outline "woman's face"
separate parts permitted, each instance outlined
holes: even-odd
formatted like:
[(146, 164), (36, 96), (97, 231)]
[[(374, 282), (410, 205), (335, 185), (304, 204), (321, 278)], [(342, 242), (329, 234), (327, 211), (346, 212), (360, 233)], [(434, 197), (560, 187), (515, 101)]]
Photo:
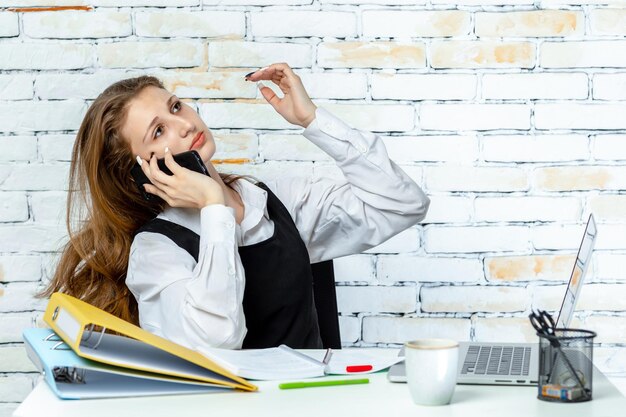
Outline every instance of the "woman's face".
[(189, 106), (181, 102), (176, 96), (161, 88), (150, 86), (143, 89), (128, 105), (127, 116), (121, 132), (124, 138), (129, 142), (134, 156), (139, 155), (142, 159), (149, 160), (153, 152), (157, 158), (163, 158), (165, 147), (169, 147), (170, 152), (174, 155), (192, 149), (197, 151), (206, 165), (215, 153), (215, 142), (211, 132), (196, 112)]

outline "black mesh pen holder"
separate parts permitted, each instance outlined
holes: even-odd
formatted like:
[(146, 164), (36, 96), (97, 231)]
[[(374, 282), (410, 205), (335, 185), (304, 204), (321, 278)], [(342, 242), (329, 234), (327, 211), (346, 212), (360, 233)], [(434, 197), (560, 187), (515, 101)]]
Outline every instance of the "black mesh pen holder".
[(593, 340), (596, 336), (596, 332), (580, 329), (556, 328), (553, 334), (536, 333), (539, 337), (539, 365), (538, 398), (545, 401), (564, 402), (580, 402), (592, 400), (593, 348)]

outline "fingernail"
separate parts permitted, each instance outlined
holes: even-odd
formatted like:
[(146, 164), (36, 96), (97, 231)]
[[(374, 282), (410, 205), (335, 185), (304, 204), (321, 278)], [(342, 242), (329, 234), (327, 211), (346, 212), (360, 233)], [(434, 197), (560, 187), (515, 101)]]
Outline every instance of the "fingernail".
[(167, 153), (169, 152), (169, 148), (167, 147), (165, 147), (165, 151), (164, 149), (165, 153)]
[(253, 71), (249, 73), (244, 76), (245, 79), (246, 77), (246, 79), (256, 72), (257, 71)]
[(258, 83), (257, 81), (257, 86), (260, 91), (263, 87), (268, 87), (265, 84), (259, 81)]
[(143, 162), (139, 155), (136, 156), (137, 163), (141, 166), (142, 166)]

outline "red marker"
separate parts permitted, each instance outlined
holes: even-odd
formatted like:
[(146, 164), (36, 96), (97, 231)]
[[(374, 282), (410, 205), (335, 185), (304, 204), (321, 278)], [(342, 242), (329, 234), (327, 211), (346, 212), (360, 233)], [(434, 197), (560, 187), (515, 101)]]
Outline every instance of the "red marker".
[(346, 372), (350, 373), (357, 372), (361, 372), (370, 371), (373, 369), (372, 365), (354, 365), (350, 366), (346, 366)]

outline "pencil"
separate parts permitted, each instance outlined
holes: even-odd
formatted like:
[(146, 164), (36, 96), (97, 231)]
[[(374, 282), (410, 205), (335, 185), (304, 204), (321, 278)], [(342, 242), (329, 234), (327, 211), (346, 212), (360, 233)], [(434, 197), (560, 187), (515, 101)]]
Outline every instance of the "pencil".
[(283, 383), (279, 384), (279, 389), (293, 389), (297, 388), (318, 387), (329, 386), (344, 385), (361, 384), (365, 384), (369, 383), (369, 379), (358, 379), (336, 380), (317, 381), (307, 382), (297, 382)]

